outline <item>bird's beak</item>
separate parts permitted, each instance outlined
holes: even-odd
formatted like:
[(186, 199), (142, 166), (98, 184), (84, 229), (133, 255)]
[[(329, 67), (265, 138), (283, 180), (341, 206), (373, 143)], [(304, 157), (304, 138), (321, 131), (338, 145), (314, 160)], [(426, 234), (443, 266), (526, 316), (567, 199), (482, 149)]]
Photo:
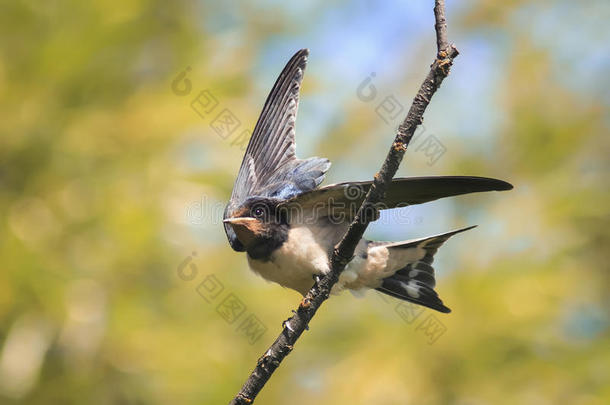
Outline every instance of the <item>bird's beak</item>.
[(260, 233), (260, 222), (258, 219), (250, 217), (238, 217), (236, 218), (228, 218), (223, 220), (223, 223), (228, 224), (232, 227), (237, 237), (242, 244), (247, 247), (255, 239), (256, 235)]

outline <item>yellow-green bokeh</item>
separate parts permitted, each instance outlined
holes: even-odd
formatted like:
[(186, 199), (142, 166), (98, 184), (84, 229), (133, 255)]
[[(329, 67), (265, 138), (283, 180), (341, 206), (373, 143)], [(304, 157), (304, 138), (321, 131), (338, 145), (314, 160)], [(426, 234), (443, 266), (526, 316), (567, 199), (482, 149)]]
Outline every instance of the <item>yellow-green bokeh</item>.
[[(377, 9), (394, 7), (366, 2), (320, 2), (308, 6), (250, 2), (233, 3), (132, 1), (2, 2), (0, 12), (0, 404), (221, 404), (229, 402), (300, 299), (298, 294), (261, 280), (247, 269), (245, 257), (229, 249), (219, 221), (241, 159), (239, 131), (253, 127), (271, 82), (289, 56), (282, 40), (312, 49), (300, 113), (297, 136), (300, 150), (332, 159), (330, 181), (363, 180), (374, 174), (391, 142), (394, 128), (380, 120), (373, 103), (359, 101), (355, 91), (361, 79), (341, 82), (349, 94), (331, 117), (323, 117), (320, 105), (340, 96), (327, 87), (350, 62), (324, 72), (324, 53), (309, 44), (325, 42), (314, 33), (334, 24), (339, 35), (359, 34), (361, 16), (369, 14), (380, 33), (386, 26)], [(257, 400), (262, 404), (604, 404), (610, 402), (610, 267), (608, 263), (610, 224), (607, 50), (584, 42), (548, 45), (544, 38), (589, 38), (580, 31), (608, 16), (608, 6), (601, 1), (582, 6), (573, 25), (561, 24), (571, 17), (567, 2), (544, 2), (532, 11), (526, 3), (479, 0), (448, 8), (450, 32), (463, 54), (432, 104), (425, 123), (448, 147), (443, 159), (431, 167), (418, 153), (409, 151), (399, 174), (474, 174), (500, 177), (516, 185), (509, 193), (465, 197), (421, 211), (426, 233), (478, 222), (480, 228), (451, 240), (439, 254), (439, 293), (454, 312), (436, 315), (446, 330), (433, 344), (418, 325), (434, 312), (427, 310), (408, 323), (395, 310), (397, 301), (370, 293), (360, 300), (346, 293), (328, 301)], [(392, 44), (409, 43), (409, 53), (390, 60), (407, 68), (383, 85), (380, 72), (379, 92), (393, 93), (407, 106), (434, 55), (431, 1), (429, 6), (413, 5), (418, 39), (391, 37)], [(254, 345), (216, 312), (219, 301), (207, 302), (197, 292), (198, 285), (212, 274), (225, 286), (219, 300), (232, 292), (268, 330)], [(213, 115), (199, 116), (190, 104), (205, 89), (241, 120), (240, 130), (223, 140), (210, 128)], [(372, 34), (372, 42), (354, 46), (353, 57), (383, 71), (390, 57), (372, 46), (378, 38)], [(189, 66), (190, 94), (176, 95), (171, 82)], [(485, 121), (494, 110), (494, 135), (467, 121), (458, 110)], [(191, 282), (180, 279), (176, 269), (190, 255), (197, 274)], [(471, 95), (482, 79), (491, 85), (480, 94), (489, 94), (495, 109)], [(537, 25), (527, 18), (533, 12), (546, 17), (537, 36), (522, 27)], [(567, 67), (591, 53), (591, 61), (575, 73)], [(486, 80), (473, 71), (485, 65), (502, 67), (495, 73), (488, 66)], [(376, 226), (371, 235), (390, 238), (390, 231)], [(402, 232), (401, 237), (423, 236), (418, 229)], [(595, 64), (607, 70), (595, 76)], [(336, 20), (351, 20), (344, 29)]]

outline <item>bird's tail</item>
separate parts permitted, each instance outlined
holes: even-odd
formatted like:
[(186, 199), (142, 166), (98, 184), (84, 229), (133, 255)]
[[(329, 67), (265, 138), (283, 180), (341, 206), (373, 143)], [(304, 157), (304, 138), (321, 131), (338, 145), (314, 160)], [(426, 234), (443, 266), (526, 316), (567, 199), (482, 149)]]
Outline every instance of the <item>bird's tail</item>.
[(410, 263), (382, 281), (382, 285), (377, 290), (388, 295), (434, 309), (441, 312), (447, 313), (452, 310), (445, 306), (434, 289), (436, 283), (432, 264), (434, 255), (442, 244), (452, 236), (458, 233), (474, 228), (476, 226), (471, 226), (442, 234), (404, 242), (398, 242), (385, 245), (392, 257), (392, 251), (396, 251), (397, 257), (402, 249), (423, 249), (425, 253), (421, 259)]

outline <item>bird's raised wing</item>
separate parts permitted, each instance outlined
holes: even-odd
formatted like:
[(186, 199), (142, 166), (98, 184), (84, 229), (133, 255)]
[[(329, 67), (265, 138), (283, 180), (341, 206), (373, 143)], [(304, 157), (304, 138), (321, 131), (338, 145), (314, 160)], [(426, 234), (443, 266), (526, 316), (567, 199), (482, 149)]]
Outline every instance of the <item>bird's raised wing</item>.
[(313, 158), (303, 160), (297, 159), (295, 152), (295, 122), (298, 106), (300, 88), (308, 55), (308, 49), (302, 49), (293, 56), (280, 74), (267, 99), (246, 150), (233, 190), (228, 208), (228, 213), (237, 208), (249, 197), (254, 196), (287, 198), (312, 189), (319, 185), (330, 165), (327, 159)]
[[(232, 217), (249, 197), (263, 197), (288, 199), (317, 187), (322, 181), (330, 165), (329, 160), (315, 157), (303, 160), (297, 159), (295, 151), (295, 122), (298, 106), (300, 88), (308, 55), (308, 49), (302, 49), (293, 56), (284, 68), (273, 87), (265, 103), (246, 150), (232, 193), (229, 203), (226, 208), (224, 218)], [(233, 249), (241, 250), (231, 228), (224, 226)]]
[[(394, 178), (386, 193), (385, 200), (378, 206), (381, 210), (423, 203), (446, 197), (478, 192), (511, 190), (514, 186), (504, 181), (491, 178), (468, 176), (430, 176), (426, 177)], [(348, 182), (329, 185), (302, 194), (292, 198), (284, 203), (284, 208), (294, 215), (301, 214), (305, 220), (316, 220), (307, 216), (314, 215), (318, 217), (330, 217), (338, 222), (343, 220), (351, 222), (362, 203), (371, 185), (371, 181), (364, 182)]]

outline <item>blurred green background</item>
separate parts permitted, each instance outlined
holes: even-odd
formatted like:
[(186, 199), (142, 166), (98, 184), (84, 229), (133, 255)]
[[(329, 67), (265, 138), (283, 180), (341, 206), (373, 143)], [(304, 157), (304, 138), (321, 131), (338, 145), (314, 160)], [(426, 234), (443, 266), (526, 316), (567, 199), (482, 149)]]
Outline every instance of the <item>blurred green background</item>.
[[(0, 404), (220, 404), (229, 402), (300, 299), (297, 293), (266, 282), (248, 270), (245, 256), (229, 249), (220, 220), (243, 154), (242, 146), (278, 73), (296, 49), (308, 47), (311, 52), (297, 125), (298, 154), (302, 157), (320, 155), (334, 161), (326, 182), (370, 179), (380, 165), (402, 116), (384, 117), (383, 101), (393, 96), (406, 110), (435, 53), (432, 1), (408, 2), (339, 1), (286, 3), (272, 0), (225, 2), (128, 0), (124, 1), (3, 1), (0, 5), (0, 248)], [(606, 1), (468, 1), (448, 3), (449, 34), (462, 53), (427, 111), (419, 145), (432, 135), (445, 152), (433, 159), (415, 142), (404, 160), (398, 175), (470, 174), (500, 177), (516, 185), (512, 192), (466, 196), (387, 213), (366, 232), (370, 238), (396, 240), (418, 237), (476, 223), (480, 227), (451, 240), (437, 255), (438, 291), (453, 312), (448, 315), (397, 306), (398, 301), (371, 292), (359, 299), (346, 292), (329, 300), (256, 401), (262, 404), (610, 404), (609, 217), (610, 92), (608, 47), (610, 7)], [(213, 120), (226, 108), (232, 115), (234, 132), (218, 131)], [(358, 87), (369, 77), (376, 95), (369, 102), (358, 96)], [(238, 310), (228, 318), (222, 300), (232, 300)], [(244, 320), (255, 320), (254, 333)]]

